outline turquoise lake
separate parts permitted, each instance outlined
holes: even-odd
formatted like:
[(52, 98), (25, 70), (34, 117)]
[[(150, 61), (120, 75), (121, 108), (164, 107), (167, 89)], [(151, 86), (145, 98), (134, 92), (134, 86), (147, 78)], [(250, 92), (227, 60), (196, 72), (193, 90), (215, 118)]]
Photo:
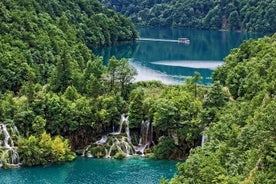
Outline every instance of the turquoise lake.
[[(136, 81), (147, 80), (159, 80), (167, 84), (179, 84), (184, 82), (187, 77), (192, 77), (195, 71), (200, 72), (203, 78), (202, 83), (207, 85), (212, 83), (211, 76), (214, 69), (223, 64), (223, 59), (230, 53), (231, 49), (238, 47), (244, 40), (261, 37), (262, 35), (236, 32), (218, 31), (211, 31), (170, 28), (157, 28), (139, 27), (138, 29), (139, 35), (142, 40), (137, 40), (136, 43), (116, 46), (106, 47), (95, 51), (95, 54), (104, 58), (105, 63), (113, 55), (118, 59), (127, 58), (132, 65), (136, 68), (139, 74), (136, 78)], [(189, 38), (190, 44), (178, 43), (178, 38)]]
[(98, 159), (78, 157), (75, 161), (61, 164), (55, 164), (47, 166), (33, 167), (25, 167), (9, 170), (0, 170), (0, 183), (3, 184), (155, 184), (159, 183), (160, 177), (172, 178), (172, 177), (176, 171), (176, 161), (153, 160), (144, 158), (129, 158), (121, 160), (109, 159)]

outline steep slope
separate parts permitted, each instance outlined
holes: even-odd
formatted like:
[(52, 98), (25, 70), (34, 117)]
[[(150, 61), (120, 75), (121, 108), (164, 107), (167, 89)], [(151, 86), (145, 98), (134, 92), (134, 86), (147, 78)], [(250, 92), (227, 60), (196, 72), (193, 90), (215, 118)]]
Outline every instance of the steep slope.
[[(34, 82), (38, 82), (44, 84), (48, 81), (54, 67), (61, 59), (71, 60), (74, 64), (75, 69), (83, 70), (87, 62), (92, 59), (91, 49), (102, 46), (132, 41), (138, 36), (132, 23), (127, 18), (104, 7), (96, 0), (69, 1), (55, 0), (46, 1), (32, 0), (21, 1), (19, 0), (4, 0), (0, 2), (0, 35), (1, 47), (0, 45), (1, 67), (0, 72), (1, 76), (0, 81), (0, 91), (10, 90), (18, 92), (22, 84), (31, 78)], [(31, 77), (33, 72), (35, 76)]]
[(265, 0), (258, 1), (252, 0), (248, 1), (244, 0), (231, 0), (224, 1), (220, 0), (216, 1), (214, 0), (210, 1), (204, 0), (177, 0), (167, 1), (169, 0), (141, 1), (133, 0), (129, 1), (119, 0), (99, 0), (108, 7), (113, 9), (118, 12), (122, 13), (131, 18), (135, 24), (157, 26), (176, 26), (192, 28), (209, 29), (220, 29), (239, 30), (252, 32), (269, 33), (274, 33), (276, 30), (275, 14), (276, 3), (275, 1)]
[(251, 40), (244, 43), (238, 48), (233, 50), (230, 55), (226, 58), (226, 64), (214, 72), (214, 79), (219, 81), (228, 88), (234, 99), (221, 109), (216, 111), (216, 117), (206, 129), (204, 133), (208, 138), (203, 147), (194, 149), (186, 162), (178, 165), (178, 174), (168, 183), (241, 183), (245, 184), (250, 183), (275, 183), (276, 161), (275, 157), (276, 153), (276, 146), (275, 142), (276, 138), (276, 118), (275, 114), (276, 102), (275, 95), (276, 67), (276, 35), (270, 38), (266, 37), (258, 40)]

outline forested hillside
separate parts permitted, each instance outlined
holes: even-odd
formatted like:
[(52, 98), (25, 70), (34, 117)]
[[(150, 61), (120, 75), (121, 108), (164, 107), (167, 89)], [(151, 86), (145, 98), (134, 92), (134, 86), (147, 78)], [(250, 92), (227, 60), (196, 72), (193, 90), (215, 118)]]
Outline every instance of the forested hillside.
[(209, 29), (221, 29), (238, 30), (251, 32), (270, 33), (276, 32), (276, 21), (274, 18), (276, 15), (276, 1), (264, 0), (259, 1), (255, 0), (143, 0), (139, 1), (135, 0), (99, 0), (109, 8), (113, 9), (130, 17), (135, 24), (157, 26), (177, 26), (190, 28)]
[[(10, 90), (18, 93), (23, 83), (30, 79), (41, 84), (48, 83), (54, 67), (58, 65), (67, 69), (59, 68), (64, 72), (68, 72), (74, 68), (74, 70), (83, 71), (88, 61), (94, 59), (91, 53), (91, 49), (101, 46), (109, 45), (128, 41), (132, 41), (136, 38), (137, 34), (132, 23), (125, 17), (103, 7), (99, 2), (94, 0), (84, 1), (61, 1), (57, 0), (43, 1), (29, 0), (25, 1), (13, 0), (5, 0), (0, 2), (0, 14), (1, 66), (1, 76), (0, 81), (1, 87), (0, 91)], [(73, 78), (77, 77), (70, 74), (64, 74), (63, 83), (72, 84)], [(61, 66), (59, 65), (70, 65), (70, 67)]]
[[(83, 94), (95, 97), (104, 94), (103, 90), (112, 91), (118, 87), (106, 88), (101, 87), (103, 80), (109, 84), (109, 80), (116, 81), (120, 80), (120, 88), (124, 88), (132, 79), (125, 77), (135, 75), (135, 70), (128, 65), (126, 60), (118, 65), (113, 62), (114, 67), (121, 67), (119, 71), (124, 72), (120, 79), (114, 77), (110, 79), (106, 71), (103, 76), (104, 67), (100, 58), (96, 58), (92, 53), (92, 49), (102, 46), (132, 41), (136, 38), (137, 33), (129, 19), (103, 6), (96, 0), (67, 1), (53, 0), (48, 1), (28, 0), (2, 0), (0, 4), (0, 119), (0, 166), (8, 167), (19, 162), (28, 165), (46, 164), (50, 162), (58, 162), (66, 160), (72, 160), (75, 156), (71, 149), (75, 144), (66, 140), (62, 136), (70, 138), (71, 133), (76, 130), (80, 125), (87, 124), (91, 125), (94, 120), (88, 116), (92, 112), (86, 112), (83, 108), (89, 107), (85, 98), (78, 95), (77, 91)], [(70, 100), (80, 97), (80, 101), (76, 104), (60, 98), (65, 91)], [(78, 112), (83, 115), (74, 114), (75, 108), (80, 108)], [(87, 116), (85, 122), (81, 121), (80, 116)], [(128, 89), (123, 89), (122, 94)], [(64, 117), (70, 118), (65, 121)]]
[[(188, 154), (190, 149), (200, 144), (200, 133), (203, 129), (200, 123), (201, 100), (207, 88), (195, 84), (200, 79), (199, 75), (183, 86), (166, 86), (158, 82), (132, 83), (137, 71), (124, 59), (119, 60), (112, 56), (105, 67), (102, 63), (102, 59), (94, 56), (91, 49), (96, 47), (124, 41), (131, 41), (137, 37), (132, 23), (124, 17), (106, 9), (96, 1), (92, 0), (82, 1), (17, 1), (1, 1), (0, 71), (0, 167), (16, 167), (21, 164), (31, 166), (71, 160), (76, 156), (73, 151), (85, 148), (97, 157), (121, 157), (127, 155), (120, 150), (111, 149), (114, 141), (120, 139), (125, 143), (123, 136), (110, 138), (105, 146), (94, 144), (104, 134), (112, 132), (115, 128), (119, 127), (121, 114), (126, 114), (129, 119), (129, 127), (133, 144), (138, 145), (142, 122), (148, 122), (151, 138), (143, 146), (147, 154), (152, 152), (152, 157), (178, 159), (185, 158)], [(111, 150), (109, 155), (107, 149)]]
[(258, 40), (251, 40), (244, 43), (238, 48), (233, 50), (225, 60), (226, 64), (214, 72), (214, 80), (219, 81), (228, 88), (232, 96), (232, 100), (226, 103), (222, 108), (214, 110), (207, 108), (207, 112), (211, 112), (215, 115), (203, 133), (207, 138), (203, 148), (197, 148), (191, 151), (191, 154), (186, 162), (178, 165), (178, 173), (169, 183), (175, 184), (182, 183), (241, 183), (245, 184), (254, 183), (275, 183), (276, 179), (275, 175), (276, 171), (276, 118), (275, 114), (276, 104), (275, 94), (276, 90), (276, 54), (276, 34), (271, 38), (266, 37)]
[[(114, 56), (108, 62), (106, 66), (102, 64), (102, 58), (98, 58), (93, 55), (91, 49), (98, 46), (111, 44), (104, 39), (110, 38), (116, 42), (133, 40), (136, 36), (136, 32), (128, 19), (104, 8), (96, 1), (69, 1), (63, 4), (64, 1), (1, 1), (0, 72), (0, 167), (14, 167), (20, 164), (32, 166), (71, 160), (76, 156), (73, 151), (84, 148), (96, 157), (123, 157), (128, 153), (124, 148), (120, 150), (112, 149), (119, 140), (125, 145), (125, 133), (117, 137), (117, 132), (108, 140), (106, 145), (101, 145), (94, 144), (102, 135), (110, 133), (120, 126), (120, 118), (123, 113), (129, 118), (128, 126), (133, 145), (140, 145), (141, 126), (146, 121), (151, 138), (144, 142), (142, 155), (152, 153), (152, 157), (157, 158), (184, 159), (188, 154), (190, 149), (199, 145), (201, 137), (200, 133), (204, 127), (200, 123), (200, 113), (202, 109), (202, 99), (207, 91), (206, 87), (198, 86), (196, 82), (200, 80), (200, 73), (190, 80), (187, 84), (178, 86), (166, 86), (158, 82), (132, 83), (137, 72), (126, 59), (117, 60)], [(100, 45), (95, 38), (102, 41)], [(113, 38), (108, 36), (113, 35), (118, 36)], [(111, 150), (109, 154), (106, 150)]]
[[(276, 35), (246, 42), (238, 48), (233, 50), (225, 60), (226, 64), (215, 71), (213, 77), (215, 83), (211, 86), (200, 86), (201, 76), (197, 73), (181, 85), (165, 85), (155, 81), (132, 83), (137, 72), (126, 59), (119, 60), (114, 57), (110, 58), (107, 65), (102, 64), (102, 58), (93, 56), (91, 49), (104, 45), (133, 40), (137, 37), (133, 24), (126, 18), (107, 9), (94, 0), (70, 1), (6, 0), (0, 2), (0, 42), (0, 167), (15, 167), (21, 164), (31, 166), (71, 160), (76, 157), (75, 151), (82, 149), (95, 157), (122, 158), (129, 154), (126, 144), (128, 140), (133, 150), (135, 145), (143, 145), (143, 151), (138, 152), (159, 159), (187, 159), (184, 163), (178, 164), (178, 174), (170, 181), (162, 180), (166, 183), (275, 183), (276, 163), (275, 159), (276, 153), (276, 118), (275, 114), (276, 104), (275, 96), (276, 66)], [(258, 28), (255, 18), (253, 23), (239, 29), (254, 31), (265, 28), (266, 23)], [(239, 5), (255, 5), (265, 10), (266, 5), (256, 1), (249, 1)], [(208, 10), (215, 3), (211, 1), (210, 6), (203, 6), (198, 11)], [(196, 25), (204, 25), (196, 20), (190, 19)], [(140, 142), (139, 136), (145, 139), (144, 143)], [(145, 135), (142, 134), (144, 129), (148, 131)], [(119, 127), (120, 132), (114, 131)], [(126, 119), (120, 121), (121, 116)], [(269, 7), (273, 8), (272, 1)], [(237, 10), (238, 14), (244, 11)]]

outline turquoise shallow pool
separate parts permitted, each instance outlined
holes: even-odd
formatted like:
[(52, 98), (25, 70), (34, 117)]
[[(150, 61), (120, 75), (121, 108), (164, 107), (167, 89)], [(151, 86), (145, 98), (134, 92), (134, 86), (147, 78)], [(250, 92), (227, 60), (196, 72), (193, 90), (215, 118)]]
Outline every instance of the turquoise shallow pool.
[(56, 164), (48, 166), (38, 167), (22, 168), (10, 170), (0, 170), (1, 183), (6, 184), (23, 184), (38, 183), (57, 184), (61, 183), (74, 184), (85, 184), (83, 183), (92, 184), (150, 184), (159, 183), (159, 179), (162, 177), (171, 178), (176, 171), (175, 161), (154, 160), (143, 158), (130, 158), (122, 160), (104, 159), (90, 159), (81, 157), (72, 162), (61, 164)]

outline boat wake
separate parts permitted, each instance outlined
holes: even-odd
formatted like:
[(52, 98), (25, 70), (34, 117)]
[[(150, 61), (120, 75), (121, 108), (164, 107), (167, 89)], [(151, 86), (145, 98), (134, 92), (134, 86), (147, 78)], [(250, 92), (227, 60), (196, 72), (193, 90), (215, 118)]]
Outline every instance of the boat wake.
[(189, 44), (190, 42), (191, 41), (187, 38), (179, 38), (178, 40), (170, 39), (164, 39), (150, 38), (146, 38), (142, 37), (137, 40), (138, 41), (148, 41), (163, 42), (169, 42), (182, 43)]

